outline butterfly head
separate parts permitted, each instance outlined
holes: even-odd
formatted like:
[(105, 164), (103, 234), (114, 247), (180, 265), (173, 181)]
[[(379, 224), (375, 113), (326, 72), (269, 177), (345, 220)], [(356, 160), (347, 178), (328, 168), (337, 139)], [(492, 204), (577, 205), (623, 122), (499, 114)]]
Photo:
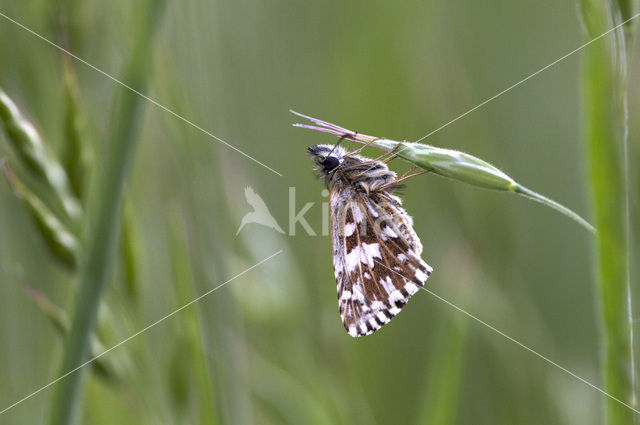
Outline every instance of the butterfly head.
[(321, 177), (330, 177), (343, 162), (345, 154), (345, 150), (339, 146), (331, 145), (316, 145), (308, 148), (309, 154), (314, 161), (316, 169)]

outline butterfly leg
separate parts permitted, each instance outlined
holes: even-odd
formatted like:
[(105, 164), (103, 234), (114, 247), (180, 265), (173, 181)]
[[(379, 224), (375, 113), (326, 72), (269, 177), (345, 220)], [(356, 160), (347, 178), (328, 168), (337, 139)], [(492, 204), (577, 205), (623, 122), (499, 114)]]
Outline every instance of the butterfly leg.
[(417, 168), (418, 168), (418, 166), (414, 166), (412, 167), (404, 173), (402, 175), (400, 178), (401, 179), (405, 178), (406, 176)]
[(382, 161), (382, 162), (386, 163), (385, 164), (398, 157), (396, 153), (400, 148), (403, 144), (405, 142), (399, 142), (401, 143), (397, 143), (391, 151), (387, 152), (384, 154), (375, 159), (375, 160), (379, 160), (383, 157), (387, 155), (391, 155), (386, 159)]
[(383, 190), (388, 188), (392, 186), (394, 186), (403, 181), (416, 176), (427, 173), (433, 170), (427, 169), (429, 170), (422, 170), (418, 172), (411, 174), (410, 173), (417, 168), (419, 167), (417, 166), (413, 166), (408, 170), (399, 178), (395, 181), (386, 185), (381, 187), (379, 190)]
[(416, 176), (430, 172), (431, 170), (423, 170), (409, 175), (405, 175), (409, 172), (418, 167), (416, 166), (411, 169), (395, 182), (395, 184)]
[[(390, 157), (382, 162), (387, 163), (392, 159), (396, 157), (395, 152), (402, 143), (399, 143), (391, 150), (384, 153), (378, 157), (368, 161), (369, 164), (376, 164), (382, 158), (388, 155), (392, 155)], [(365, 147), (370, 145), (377, 140), (380, 140), (384, 138), (377, 138), (370, 141), (371, 142), (366, 142), (366, 144), (360, 148), (355, 152), (349, 154), (357, 153)], [(364, 175), (370, 168), (359, 174), (358, 177)], [(353, 167), (348, 167), (344, 169), (345, 171), (359, 166)]]
[[(352, 155), (357, 154), (362, 151), (365, 147), (370, 146), (374, 146), (372, 145), (375, 141), (380, 140), (384, 139), (382, 138), (374, 138), (374, 139), (368, 142), (364, 142), (364, 145), (357, 149), (356, 149), (348, 154)], [(389, 152), (385, 152), (385, 154), (383, 154), (383, 156), (387, 154)], [(355, 145), (355, 140), (354, 143)]]

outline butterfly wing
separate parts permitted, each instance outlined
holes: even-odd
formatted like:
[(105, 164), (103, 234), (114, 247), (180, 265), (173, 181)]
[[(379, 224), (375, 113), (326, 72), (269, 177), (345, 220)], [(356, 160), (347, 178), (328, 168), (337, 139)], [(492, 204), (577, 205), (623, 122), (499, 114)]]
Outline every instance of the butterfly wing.
[(385, 191), (367, 194), (348, 188), (331, 193), (334, 268), (337, 284), (340, 313), (345, 328), (352, 337), (368, 335), (380, 328), (398, 314), (412, 295), (422, 286), (433, 270), (420, 257), (422, 246), (412, 227), (412, 220), (401, 206), (400, 199)]

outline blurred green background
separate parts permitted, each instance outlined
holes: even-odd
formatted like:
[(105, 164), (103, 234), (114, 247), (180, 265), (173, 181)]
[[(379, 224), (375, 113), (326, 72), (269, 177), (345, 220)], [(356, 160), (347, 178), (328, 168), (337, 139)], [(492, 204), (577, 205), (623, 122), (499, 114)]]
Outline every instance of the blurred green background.
[[(323, 183), (314, 178), (305, 150), (308, 145), (335, 142), (330, 136), (294, 128), (290, 108), (368, 134), (399, 140), (417, 139), (585, 42), (575, 2), (470, 1), (336, 2), (168, 0), (154, 40), (153, 66), (148, 75), (148, 96), (284, 175), (278, 176), (151, 103), (145, 102), (138, 147), (125, 186), (125, 239), (112, 267), (100, 311), (96, 355), (279, 250), (284, 252), (104, 356), (100, 368), (87, 367), (82, 394), (81, 424), (269, 424), (292, 423), (337, 424), (480, 424), (601, 423), (603, 395), (428, 294), (420, 291), (393, 322), (370, 337), (354, 339), (345, 334), (338, 312), (329, 236), (309, 236), (299, 225), (293, 237), (253, 224), (235, 236), (241, 217), (251, 210), (244, 197), (244, 187), (252, 186), (287, 231), (290, 187), (295, 187), (297, 212), (308, 202), (315, 203), (305, 217), (319, 234), (322, 224)], [(429, 174), (410, 180), (402, 196), (424, 246), (423, 258), (434, 267), (429, 289), (598, 386), (601, 382), (590, 234), (566, 217), (523, 198), (481, 190)], [(589, 216), (581, 137), (580, 52), (425, 140), (429, 144), (465, 151), (495, 164), (521, 183)], [(1, 180), (0, 196), (0, 410), (59, 377), (65, 341), (26, 287), (70, 314), (77, 273), (52, 256), (28, 212), (5, 178)], [(117, 78), (132, 51), (137, 29), (135, 1), (1, 1), (0, 11)], [(65, 151), (64, 53), (0, 16), (0, 84), (56, 154)], [(127, 90), (80, 62), (72, 61), (87, 147), (94, 153), (90, 172), (106, 166), (99, 152), (109, 143), (115, 100)], [(54, 385), (0, 415), (2, 424), (46, 423)], [(638, 223), (638, 151), (640, 83), (630, 76), (630, 133), (633, 223)], [(0, 154), (27, 181), (28, 176), (2, 131)], [(407, 168), (400, 160), (391, 167)]]

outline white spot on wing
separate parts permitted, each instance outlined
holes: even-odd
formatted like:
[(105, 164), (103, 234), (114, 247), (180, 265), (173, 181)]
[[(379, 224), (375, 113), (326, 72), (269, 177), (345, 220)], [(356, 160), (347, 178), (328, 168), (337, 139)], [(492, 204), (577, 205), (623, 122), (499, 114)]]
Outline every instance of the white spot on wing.
[(352, 287), (353, 291), (353, 295), (352, 298), (357, 300), (361, 303), (364, 304), (365, 302), (365, 297), (362, 291), (360, 290), (359, 285)]
[(399, 290), (394, 290), (394, 291), (390, 293), (390, 298), (392, 302), (403, 300), (405, 298)]
[(380, 301), (373, 301), (371, 304), (371, 308), (374, 310), (379, 310), (383, 308), (384, 308), (384, 303)]
[(345, 263), (348, 274), (352, 272), (356, 269), (360, 262), (360, 246), (355, 246), (354, 249), (345, 256)]
[(418, 290), (419, 289), (417, 285), (415, 283), (411, 282), (407, 282), (405, 285), (405, 288), (410, 295), (411, 295), (415, 294)]
[(378, 217), (379, 214), (378, 213), (374, 207), (368, 202), (367, 203), (367, 207), (370, 214), (374, 217)]
[(355, 223), (359, 223), (362, 222), (365, 217), (363, 212), (360, 208), (359, 204), (353, 204), (351, 209), (354, 217)]
[(355, 247), (346, 255), (345, 260), (347, 272), (353, 272), (357, 267), (361, 263), (367, 264), (369, 268), (373, 269), (375, 263), (373, 258), (377, 258), (381, 259), (380, 247), (378, 243), (366, 244), (368, 243), (363, 243), (360, 245)]
[(343, 300), (347, 300), (351, 299), (352, 295), (351, 291), (346, 290), (342, 292), (340, 299)]
[(380, 278), (380, 283), (388, 294), (394, 293), (395, 289), (390, 276), (386, 276), (385, 278), (381, 279)]
[(390, 226), (386, 226), (388, 227), (385, 227), (384, 232), (389, 236), (393, 238), (397, 238), (398, 236), (393, 230)]
[(374, 263), (373, 258), (377, 258), (382, 259), (380, 251), (380, 247), (378, 243), (374, 243), (370, 244), (363, 243), (362, 248), (366, 256), (367, 256), (366, 261), (370, 268), (374, 268)]
[(344, 236), (347, 237), (353, 235), (354, 232), (356, 228), (356, 224), (354, 223), (346, 223), (344, 227)]

